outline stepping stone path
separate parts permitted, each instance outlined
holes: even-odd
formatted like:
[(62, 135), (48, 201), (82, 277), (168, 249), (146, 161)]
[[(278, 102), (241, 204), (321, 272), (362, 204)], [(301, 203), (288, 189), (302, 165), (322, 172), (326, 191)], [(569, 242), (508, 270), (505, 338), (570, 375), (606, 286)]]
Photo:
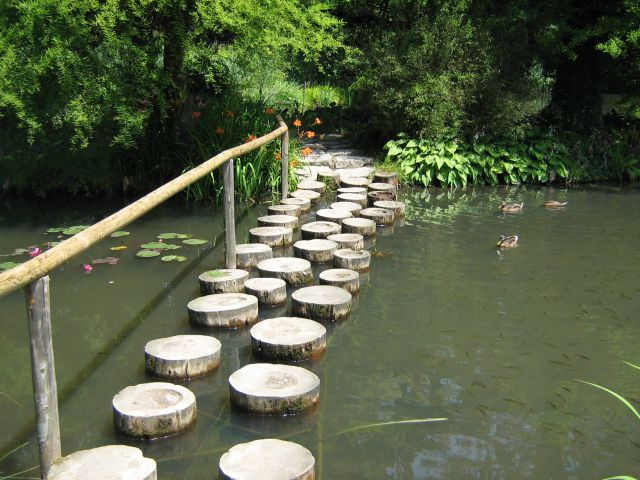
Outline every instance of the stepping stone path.
[(295, 242), (293, 246), (295, 255), (305, 259), (313, 263), (325, 263), (333, 261), (333, 252), (339, 248), (339, 245), (333, 241), (325, 239), (314, 239), (310, 240), (302, 240)]
[[(152, 459), (144, 457), (142, 451), (138, 448), (122, 445), (109, 445), (87, 450), (78, 451), (62, 458), (54, 463), (48, 473), (48, 480), (157, 480), (156, 462)], [(296, 458), (305, 458), (302, 451)], [(306, 459), (304, 465), (308, 464), (310, 460)]]
[(229, 382), (231, 403), (237, 408), (252, 413), (278, 415), (287, 415), (299, 413), (313, 407), (319, 400), (319, 391), (320, 379), (309, 370), (299, 367), (279, 364), (262, 363), (247, 365), (233, 373), (229, 378)]
[(261, 277), (274, 278), (279, 278), (285, 281), (288, 285), (292, 286), (309, 285), (313, 283), (313, 275), (311, 269), (311, 264), (308, 260), (292, 257), (282, 257), (262, 261), (258, 265), (258, 269)]
[(275, 480), (313, 480), (315, 476), (315, 460), (310, 451), (296, 443), (274, 439), (263, 439), (236, 445), (222, 455), (219, 464), (219, 471), (221, 480), (248, 480), (252, 479)]
[(302, 180), (297, 185), (298, 189), (303, 190), (310, 190), (316, 192), (320, 194), (324, 193), (326, 189), (326, 185), (321, 181), (309, 180)]
[(353, 218), (345, 219), (342, 224), (342, 231), (345, 233), (356, 233), (361, 235), (364, 237), (368, 237), (375, 236), (376, 232), (376, 222), (370, 219), (357, 217), (359, 218)]
[(305, 224), (301, 226), (301, 234), (303, 239), (325, 239), (330, 235), (340, 233), (342, 228), (340, 224), (334, 222), (324, 221), (317, 221)]
[(321, 209), (316, 212), (316, 218), (320, 221), (326, 221), (333, 222), (338, 224), (342, 224), (342, 222), (345, 218), (349, 218), (353, 217), (352, 213), (344, 209), (338, 209), (331, 208), (327, 209)]
[(394, 215), (393, 211), (381, 208), (372, 207), (364, 209), (360, 212), (360, 216), (375, 221), (377, 225), (392, 225), (394, 221)]
[(240, 293), (244, 292), (244, 281), (250, 277), (247, 271), (239, 269), (220, 269), (204, 272), (198, 277), (199, 281), (201, 294), (204, 295), (219, 293)]
[(342, 177), (340, 182), (342, 187), (365, 187), (371, 182), (368, 178), (362, 177)]
[(338, 201), (340, 202), (335, 202), (331, 204), (331, 209), (340, 210), (344, 210), (350, 212), (352, 216), (358, 216), (360, 211), (362, 210), (362, 206), (356, 203), (352, 202), (342, 201)]
[(114, 417), (114, 425), (119, 432), (130, 437), (143, 438), (152, 438), (163, 437), (182, 432), (191, 426), (196, 421), (196, 400), (194, 394), (185, 387), (169, 383), (153, 382), (127, 387), (116, 394), (112, 401)]
[(255, 278), (245, 281), (245, 291), (249, 294), (255, 296), (258, 300), (259, 305), (278, 305), (284, 303), (287, 299), (286, 282), (279, 278)]
[(352, 301), (352, 295), (345, 289), (333, 286), (323, 285), (302, 288), (292, 293), (292, 312), (296, 315), (315, 320), (332, 322), (346, 319), (349, 315), (351, 311)]
[(299, 224), (298, 217), (291, 215), (266, 215), (258, 218), (258, 225), (265, 227), (273, 226), (280, 227), (287, 227), (293, 229), (298, 228)]
[(337, 189), (337, 193), (340, 194), (348, 193), (355, 194), (360, 194), (364, 195), (368, 192), (367, 188), (361, 187), (342, 187)]
[(361, 234), (347, 233), (341, 233), (339, 234), (328, 235), (327, 239), (337, 243), (339, 246), (339, 248), (347, 248), (355, 250), (360, 250), (364, 248), (364, 238)]
[(349, 269), (332, 269), (321, 272), (319, 276), (320, 284), (334, 286), (343, 288), (353, 295), (357, 294), (360, 290), (359, 275), (357, 271)]
[(309, 211), (311, 207), (311, 203), (309, 199), (299, 198), (287, 198), (281, 200), (281, 204), (286, 205), (292, 205), (297, 206), (301, 209), (301, 213), (305, 213)]
[(145, 345), (145, 363), (146, 371), (154, 376), (172, 379), (189, 379), (205, 375), (217, 368), (220, 363), (221, 344), (216, 338), (202, 335), (180, 335), (171, 337), (152, 340)]
[(370, 266), (371, 254), (366, 250), (361, 250), (341, 249), (334, 252), (334, 266), (337, 268), (351, 269), (360, 272), (365, 272), (369, 270)]
[(251, 243), (247, 244), (240, 244), (236, 245), (236, 266), (240, 269), (250, 270), (255, 269), (260, 261), (273, 258), (273, 250), (271, 246), (261, 243)]
[(301, 207), (297, 205), (285, 204), (281, 204), (277, 205), (273, 205), (268, 207), (268, 211), (270, 215), (288, 215), (298, 217), (300, 217), (302, 211)]
[(368, 200), (366, 194), (358, 193), (340, 193), (336, 196), (339, 201), (355, 203), (359, 205), (363, 208), (366, 208), (368, 205)]
[(401, 202), (393, 201), (377, 201), (374, 203), (374, 207), (381, 208), (393, 211), (395, 219), (405, 217), (405, 204)]
[[(235, 328), (253, 323), (258, 320), (258, 299), (254, 296), (241, 293), (224, 293), (220, 294), (206, 295), (195, 299), (188, 303), (187, 307), (191, 323), (196, 326), (207, 327)], [(276, 259), (266, 260), (260, 263), (272, 261)]]
[(372, 206), (378, 201), (393, 201), (397, 198), (394, 193), (390, 191), (370, 191), (366, 196), (368, 206)]
[(311, 204), (319, 203), (318, 202), (321, 196), (321, 194), (317, 192), (310, 190), (303, 190), (299, 189), (289, 194), (292, 198), (299, 198), (309, 200)]
[(250, 332), (253, 352), (258, 355), (271, 360), (296, 361), (319, 357), (326, 348), (326, 328), (317, 322), (308, 319), (296, 317), (279, 317), (265, 320), (255, 325)]
[(282, 247), (291, 245), (293, 241), (293, 229), (288, 227), (257, 227), (249, 230), (251, 243), (262, 243), (271, 247)]

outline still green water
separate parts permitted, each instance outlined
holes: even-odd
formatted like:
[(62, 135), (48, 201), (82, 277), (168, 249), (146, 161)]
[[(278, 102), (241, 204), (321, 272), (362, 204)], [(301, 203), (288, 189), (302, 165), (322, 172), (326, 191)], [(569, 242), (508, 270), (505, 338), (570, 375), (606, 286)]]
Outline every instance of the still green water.
[[(199, 417), (195, 428), (179, 436), (147, 442), (132, 441), (114, 434), (110, 401), (125, 386), (153, 380), (144, 373), (143, 345), (150, 339), (193, 331), (187, 321), (186, 302), (198, 295), (197, 273), (222, 265), (221, 243), (182, 249), (190, 260), (177, 264), (134, 258), (135, 246), (170, 230), (213, 240), (222, 230), (222, 220), (212, 211), (165, 207), (130, 226), (131, 236), (122, 240), (131, 249), (114, 254), (107, 249), (121, 240), (107, 240), (52, 275), (54, 343), (61, 400), (63, 453), (117, 442), (137, 446), (158, 462), (159, 479), (216, 479), (218, 459), (232, 445), (269, 436), (301, 443), (315, 454), (319, 479), (601, 479), (618, 474), (640, 475), (640, 421), (614, 397), (574, 379), (596, 382), (624, 394), (636, 407), (640, 406), (640, 372), (622, 363), (623, 359), (640, 365), (640, 188), (597, 187), (570, 190), (516, 188), (455, 191), (405, 191), (400, 198), (408, 204), (406, 222), (379, 234), (374, 248), (392, 254), (373, 258), (371, 271), (347, 321), (331, 328), (326, 355), (320, 361), (304, 364), (321, 378), (320, 406), (308, 414), (278, 418), (250, 416), (229, 409), (227, 379), (234, 370), (258, 359), (252, 358), (248, 330), (207, 332), (223, 341), (222, 366), (211, 376), (185, 383), (197, 396)], [(14, 473), (38, 463), (31, 423), (33, 415), (28, 344), (23, 295), (17, 292), (0, 300), (0, 412), (0, 444), (3, 452), (28, 440), (29, 444), (0, 464), (0, 473)], [(47, 227), (92, 222), (116, 208), (81, 205), (74, 213), (58, 214), (51, 205), (34, 208), (5, 204), (0, 211), (0, 254), (48, 239), (42, 233)], [(444, 416), (442, 423), (389, 425), (344, 432), (354, 426)], [(110, 253), (122, 259), (117, 266), (99, 265), (89, 274), (82, 273), (81, 264)], [(499, 234), (520, 234), (520, 247), (499, 253), (494, 246)], [(240, 243), (266, 207), (252, 208), (237, 228)], [(496, 208), (502, 199), (526, 203), (522, 214), (500, 215)], [(545, 199), (568, 201), (567, 209), (552, 211), (540, 207)], [(285, 314), (282, 308), (261, 311), (262, 318)]]

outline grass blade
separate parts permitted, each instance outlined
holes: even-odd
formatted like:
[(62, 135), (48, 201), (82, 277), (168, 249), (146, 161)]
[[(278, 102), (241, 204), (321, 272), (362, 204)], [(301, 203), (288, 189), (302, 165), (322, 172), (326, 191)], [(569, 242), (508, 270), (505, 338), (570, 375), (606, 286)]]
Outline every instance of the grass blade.
[(634, 477), (623, 475), (620, 476), (610, 477), (602, 480), (638, 480)]
[(610, 394), (619, 400), (633, 412), (638, 419), (640, 419), (640, 413), (623, 397), (617, 393), (607, 388), (597, 384), (577, 379), (579, 382), (587, 384), (600, 389)]
[(636, 369), (640, 370), (640, 366), (636, 365), (626, 361), (624, 361), (622, 362)]
[(417, 424), (439, 422), (448, 420), (448, 418), (425, 418), (421, 419), (416, 419), (386, 422), (376, 423), (358, 426), (347, 429), (330, 436), (333, 437), (365, 429), (387, 426), (406, 424)]

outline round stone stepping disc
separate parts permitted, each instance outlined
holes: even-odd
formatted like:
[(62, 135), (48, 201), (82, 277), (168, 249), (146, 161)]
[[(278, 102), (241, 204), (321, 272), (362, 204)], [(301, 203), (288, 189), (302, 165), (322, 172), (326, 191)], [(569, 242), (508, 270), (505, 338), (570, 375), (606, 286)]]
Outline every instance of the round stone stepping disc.
[(339, 248), (349, 248), (355, 250), (359, 250), (364, 248), (364, 238), (361, 234), (347, 233), (341, 233), (328, 236), (327, 239), (337, 243), (339, 246)]
[(321, 221), (325, 221), (334, 222), (340, 224), (346, 218), (350, 218), (353, 216), (351, 212), (346, 210), (341, 210), (330, 208), (328, 209), (320, 209), (316, 211), (316, 216), (317, 220)]
[(219, 464), (219, 472), (221, 480), (315, 480), (315, 460), (310, 451), (296, 443), (274, 439), (259, 439), (251, 442), (235, 445), (221, 457)]
[(320, 273), (319, 280), (321, 285), (329, 285), (343, 288), (353, 295), (360, 291), (359, 273), (356, 271), (348, 269), (329, 269)]
[(366, 195), (367, 193), (367, 188), (365, 187), (342, 187), (337, 189), (337, 193), (340, 194), (346, 193), (353, 194), (359, 194)]
[(301, 234), (303, 239), (321, 239), (333, 234), (341, 232), (341, 225), (335, 222), (323, 221), (318, 221), (305, 224), (301, 226)]
[(297, 190), (289, 194), (292, 198), (300, 198), (304, 199), (309, 200), (311, 204), (318, 203), (321, 194), (317, 192), (310, 190)]
[(297, 187), (302, 190), (309, 190), (317, 192), (321, 194), (325, 192), (327, 186), (323, 182), (314, 180), (305, 180), (298, 182)]
[(294, 286), (313, 284), (313, 275), (311, 269), (311, 263), (304, 259), (293, 257), (281, 257), (262, 261), (258, 265), (258, 269), (261, 277), (274, 278), (279, 278), (283, 280), (289, 285)]
[(293, 246), (295, 255), (314, 263), (322, 263), (331, 262), (333, 259), (333, 252), (340, 247), (336, 242), (324, 239), (313, 239), (311, 240), (302, 240), (295, 242)]
[(270, 215), (288, 215), (293, 216), (300, 217), (302, 211), (301, 207), (297, 205), (277, 204), (279, 205), (272, 205), (268, 207), (268, 211)]
[(369, 270), (370, 266), (371, 254), (366, 250), (339, 249), (334, 252), (334, 266), (337, 268), (351, 269), (360, 272), (365, 272)]
[(326, 330), (324, 326), (312, 320), (296, 317), (278, 317), (261, 321), (253, 327), (250, 332), (253, 352), (266, 358), (275, 360), (298, 361), (317, 357), (326, 349)]
[[(189, 302), (187, 305), (190, 320), (195, 326), (234, 328), (253, 323), (258, 320), (258, 301), (255, 296), (239, 293), (224, 293), (222, 294), (208, 295), (197, 298)], [(267, 262), (271, 260), (265, 260), (262, 262)]]
[(368, 178), (362, 177), (341, 177), (340, 182), (342, 187), (365, 187), (371, 182)]
[(351, 310), (352, 302), (352, 295), (344, 289), (334, 286), (319, 285), (302, 288), (292, 293), (292, 310), (294, 314), (306, 318), (322, 321), (339, 321), (347, 318)]
[(358, 216), (362, 206), (354, 202), (338, 201), (340, 202), (335, 202), (330, 205), (332, 209), (349, 211), (353, 216)]
[(250, 240), (253, 243), (262, 243), (274, 247), (279, 247), (291, 245), (293, 240), (293, 229), (288, 227), (257, 227), (249, 230)]
[(374, 207), (363, 209), (360, 213), (361, 217), (370, 219), (374, 221), (379, 225), (389, 225), (393, 224), (394, 218), (394, 214), (392, 210), (381, 208)]
[(377, 201), (374, 203), (374, 207), (390, 210), (394, 212), (394, 220), (405, 216), (405, 205), (403, 202), (393, 201)]
[(244, 281), (250, 277), (247, 271), (239, 269), (219, 269), (205, 272), (198, 276), (201, 294), (205, 295), (217, 293), (239, 293), (244, 292)]
[(288, 227), (292, 229), (296, 229), (299, 223), (297, 217), (292, 215), (266, 215), (258, 218), (258, 225), (263, 227), (274, 226), (284, 227)]
[(260, 305), (279, 305), (287, 300), (286, 282), (279, 278), (253, 278), (245, 281), (245, 291), (249, 294), (253, 295), (257, 298)]
[(145, 346), (145, 366), (148, 373), (160, 377), (174, 379), (188, 379), (205, 375), (218, 367), (220, 363), (220, 356), (221, 344), (216, 338), (202, 335), (179, 335), (170, 337), (157, 339), (148, 342)]
[(369, 191), (378, 191), (389, 192), (395, 194), (396, 190), (394, 186), (388, 183), (384, 183), (374, 182), (375, 183), (370, 183), (367, 187)]
[(121, 433), (132, 437), (153, 438), (162, 437), (178, 433), (188, 428), (196, 419), (196, 400), (194, 394), (183, 386), (160, 382), (152, 382), (127, 387), (115, 395), (112, 402), (115, 428)]
[[(320, 380), (315, 374), (301, 367), (277, 364), (262, 363), (258, 364), (249, 364), (233, 373), (229, 378), (230, 393), (231, 401), (236, 407), (251, 413), (280, 415), (295, 414), (308, 409), (318, 402)], [(261, 476), (257, 478), (265, 478)]]
[(48, 480), (157, 480), (156, 462), (152, 459), (144, 457), (142, 451), (138, 448), (122, 445), (110, 445), (87, 450), (77, 451), (56, 461), (48, 472)]
[(398, 186), (398, 173), (393, 172), (378, 171), (374, 173), (373, 178), (374, 182), (383, 183), (388, 183), (394, 186)]
[(344, 219), (342, 226), (343, 232), (348, 233), (357, 233), (362, 235), (365, 237), (375, 236), (376, 232), (376, 222), (372, 220), (365, 218), (359, 218)]
[(260, 261), (274, 257), (272, 248), (268, 245), (260, 243), (250, 243), (248, 244), (236, 244), (236, 266), (241, 269), (245, 269), (250, 270), (255, 268)]
[(394, 192), (386, 191), (370, 191), (367, 195), (367, 201), (369, 206), (373, 206), (375, 202), (380, 201), (393, 201), (397, 198)]
[(353, 193), (340, 193), (337, 197), (338, 201), (343, 201), (356, 203), (362, 207), (362, 208), (366, 208), (368, 204), (367, 196), (365, 194)]
[(294, 205), (300, 207), (302, 213), (309, 211), (311, 203), (309, 199), (301, 198), (287, 198), (282, 200), (281, 199), (281, 204), (288, 205)]

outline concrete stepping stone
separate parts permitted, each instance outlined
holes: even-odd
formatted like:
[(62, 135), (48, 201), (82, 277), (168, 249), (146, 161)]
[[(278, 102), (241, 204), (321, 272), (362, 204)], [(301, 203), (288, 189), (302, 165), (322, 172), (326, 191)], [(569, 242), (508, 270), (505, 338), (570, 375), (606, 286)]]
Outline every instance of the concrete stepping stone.
[(319, 323), (308, 319), (296, 317), (278, 317), (259, 322), (250, 330), (252, 349), (254, 353), (265, 358), (277, 361), (299, 361), (319, 357), (326, 348), (326, 328)]
[(321, 194), (317, 192), (310, 190), (304, 190), (300, 189), (290, 193), (290, 196), (294, 198), (300, 198), (304, 199), (309, 200), (311, 204), (318, 203), (321, 196)]
[(48, 480), (157, 480), (157, 468), (155, 460), (144, 457), (142, 451), (138, 448), (122, 445), (109, 445), (92, 449), (77, 451), (56, 461), (51, 467), (48, 473)]
[(127, 387), (114, 396), (112, 403), (114, 415), (114, 424), (117, 431), (127, 436), (139, 438), (155, 438), (167, 436), (182, 432), (191, 426), (196, 421), (196, 398), (190, 390), (182, 386), (161, 382), (152, 382)]
[(321, 272), (319, 276), (319, 281), (321, 285), (328, 285), (343, 288), (353, 295), (357, 294), (360, 289), (359, 274), (356, 270), (338, 268), (336, 269), (331, 269)]
[(281, 199), (281, 204), (286, 205), (294, 205), (300, 207), (301, 213), (304, 213), (309, 211), (311, 207), (311, 202), (309, 199), (301, 198), (287, 198), (282, 200)]
[(280, 204), (276, 205), (272, 205), (268, 207), (269, 215), (288, 215), (298, 217), (300, 217), (302, 210), (299, 206), (295, 205)]
[(282, 257), (262, 261), (258, 265), (258, 269), (261, 277), (272, 278), (279, 278), (285, 281), (288, 285), (293, 286), (308, 285), (313, 283), (313, 276), (311, 268), (311, 263), (307, 260), (301, 258), (291, 257)]
[(373, 175), (373, 181), (377, 183), (388, 183), (396, 187), (397, 187), (399, 182), (398, 179), (398, 174), (394, 172), (376, 171)]
[[(252, 413), (278, 415), (286, 415), (299, 413), (312, 407), (319, 401), (319, 390), (320, 380), (315, 374), (301, 367), (287, 365), (264, 363), (249, 364), (233, 373), (229, 378), (229, 382), (231, 403), (237, 408)], [(256, 478), (265, 478), (263, 475)]]
[(367, 187), (367, 188), (369, 192), (374, 191), (391, 192), (394, 196), (396, 193), (396, 187), (388, 183), (371, 182)]
[(366, 195), (368, 191), (366, 187), (342, 187), (337, 189), (337, 193), (340, 194), (346, 193)]
[(236, 445), (222, 455), (219, 464), (219, 472), (221, 480), (315, 480), (315, 459), (309, 450), (295, 443), (276, 439), (261, 439), (250, 442)]
[(371, 255), (369, 251), (365, 250), (339, 249), (334, 252), (334, 267), (339, 268), (354, 270), (358, 272), (367, 272), (370, 267)]
[(344, 169), (359, 168), (365, 165), (369, 165), (373, 163), (373, 158), (365, 155), (361, 155), (359, 151), (354, 151), (347, 154), (342, 154), (342, 152), (338, 152), (334, 153), (334, 169)]
[(273, 257), (273, 252), (272, 247), (266, 244), (258, 243), (251, 243), (247, 244), (236, 244), (236, 266), (240, 269), (250, 270), (255, 269), (258, 263), (263, 260), (268, 259)]
[(405, 216), (405, 205), (403, 202), (393, 201), (377, 201), (374, 203), (374, 207), (381, 208), (393, 211), (394, 215), (394, 219), (401, 218)]
[(341, 175), (341, 177), (368, 177), (372, 174), (375, 169), (370, 166), (361, 166), (359, 167), (336, 168), (335, 171)]
[(316, 173), (317, 180), (322, 182), (326, 185), (331, 185), (336, 189), (340, 184), (340, 173), (333, 170), (323, 170)]
[(341, 176), (340, 183), (342, 187), (365, 187), (371, 182), (368, 178), (362, 177), (347, 177)]
[(356, 233), (361, 235), (364, 237), (370, 237), (376, 235), (376, 222), (372, 220), (367, 218), (358, 217), (343, 220), (342, 229), (344, 233)]
[(313, 239), (309, 240), (302, 240), (295, 242), (293, 246), (295, 256), (305, 259), (313, 263), (325, 263), (333, 261), (333, 252), (339, 248), (339, 245), (335, 242), (325, 239)]
[(240, 293), (244, 292), (244, 281), (249, 278), (249, 273), (241, 269), (218, 269), (208, 271), (200, 274), (198, 278), (200, 287), (200, 291), (202, 295), (218, 293)]
[(258, 217), (258, 225), (262, 227), (276, 226), (277, 227), (287, 227), (293, 229), (298, 228), (299, 224), (298, 217), (291, 215), (269, 215), (265, 216)]
[(338, 234), (334, 234), (327, 237), (327, 239), (337, 243), (340, 249), (349, 248), (355, 250), (359, 250), (364, 248), (364, 238), (361, 234), (349, 233), (342, 233)]
[(261, 243), (273, 247), (282, 247), (291, 245), (293, 241), (293, 229), (289, 227), (257, 227), (249, 230), (250, 241), (253, 243)]
[(360, 213), (361, 218), (367, 218), (375, 221), (377, 225), (392, 225), (395, 217), (392, 210), (381, 208), (374, 207), (363, 209)]
[(314, 320), (325, 321), (340, 321), (346, 319), (350, 313), (352, 305), (352, 295), (345, 289), (333, 286), (323, 285), (317, 285), (308, 287), (302, 288), (292, 293), (292, 312), (296, 315)]
[(372, 206), (378, 201), (396, 201), (396, 194), (388, 191), (371, 191), (366, 195), (367, 199), (367, 205)]
[(287, 299), (286, 282), (279, 278), (253, 278), (245, 281), (245, 289), (246, 293), (255, 296), (258, 300), (259, 305), (265, 305), (269, 306), (283, 304)]
[(205, 375), (219, 367), (220, 362), (221, 342), (215, 338), (203, 335), (178, 335), (170, 337), (156, 339), (148, 342), (145, 346), (145, 369), (149, 374), (159, 377), (173, 379), (189, 379)]
[(324, 239), (329, 235), (341, 232), (341, 225), (335, 222), (323, 221), (316, 221), (305, 224), (301, 226), (301, 234), (303, 239)]
[(354, 216), (358, 216), (360, 211), (363, 207), (357, 203), (344, 201), (339, 201), (333, 203), (330, 205), (332, 209), (341, 210), (345, 210), (349, 212)]
[(344, 219), (353, 217), (352, 213), (345, 209), (336, 209), (331, 208), (327, 209), (320, 209), (316, 211), (316, 216), (317, 220), (322, 221), (327, 221), (336, 223), (341, 224)]
[(320, 194), (324, 193), (326, 189), (326, 185), (323, 182), (314, 180), (304, 180), (297, 183), (297, 188), (301, 190), (308, 190), (316, 192)]
[[(205, 327), (236, 328), (253, 323), (258, 320), (258, 301), (256, 297), (242, 293), (223, 293), (219, 294), (202, 296), (190, 301), (187, 305), (190, 320), (193, 325)], [(267, 262), (275, 259), (270, 259), (259, 263)]]
[(341, 193), (337, 195), (337, 199), (342, 202), (350, 202), (355, 203), (359, 205), (363, 208), (366, 208), (368, 205), (368, 200), (366, 194), (354, 193)]

